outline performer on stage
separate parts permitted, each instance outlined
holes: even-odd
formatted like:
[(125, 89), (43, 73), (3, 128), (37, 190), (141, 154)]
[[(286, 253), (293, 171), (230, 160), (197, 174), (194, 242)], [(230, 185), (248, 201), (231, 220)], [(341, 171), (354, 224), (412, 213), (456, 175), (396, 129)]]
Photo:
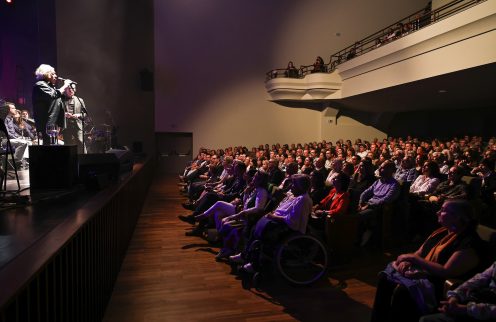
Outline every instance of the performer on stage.
[(76, 84), (72, 84), (66, 88), (61, 100), (62, 107), (65, 112), (66, 123), (62, 133), (65, 146), (66, 145), (77, 145), (78, 153), (86, 153), (86, 147), (83, 146), (83, 118), (86, 111), (85, 104), (82, 98), (75, 96), (76, 88)]
[(37, 80), (33, 88), (32, 100), (33, 102), (33, 110), (37, 131), (42, 133), (43, 141), (43, 145), (50, 145), (50, 138), (46, 131), (46, 125), (57, 125), (60, 127), (64, 127), (64, 113), (61, 109), (61, 104), (58, 104), (58, 99), (70, 84), (74, 82), (70, 80), (64, 80), (64, 84), (58, 89), (56, 89), (57, 75), (53, 67), (42, 63), (35, 71), (36, 80)]

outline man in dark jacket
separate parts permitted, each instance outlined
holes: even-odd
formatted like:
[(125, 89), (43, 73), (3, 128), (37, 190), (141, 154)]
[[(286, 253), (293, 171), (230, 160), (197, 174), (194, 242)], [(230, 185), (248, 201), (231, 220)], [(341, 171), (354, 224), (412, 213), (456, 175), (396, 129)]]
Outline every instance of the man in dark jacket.
[(44, 145), (50, 145), (50, 138), (46, 131), (46, 125), (56, 125), (60, 127), (64, 127), (64, 113), (61, 109), (61, 105), (57, 103), (68, 86), (73, 83), (71, 80), (64, 80), (64, 84), (58, 89), (55, 88), (57, 80), (57, 75), (53, 67), (42, 63), (35, 72), (37, 82), (35, 84), (33, 88), (32, 98), (34, 115), (36, 127), (39, 132), (42, 132)]

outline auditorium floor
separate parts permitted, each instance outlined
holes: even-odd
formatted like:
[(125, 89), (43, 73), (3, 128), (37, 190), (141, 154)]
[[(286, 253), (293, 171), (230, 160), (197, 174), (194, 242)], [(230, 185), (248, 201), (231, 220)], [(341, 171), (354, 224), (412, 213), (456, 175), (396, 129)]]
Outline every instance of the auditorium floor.
[(180, 204), (185, 199), (179, 194), (176, 177), (157, 177), (151, 187), (127, 253), (104, 319), (105, 322), (144, 321), (328, 321), (368, 321), (375, 291), (376, 275), (393, 256), (382, 253), (364, 253), (354, 256), (351, 262), (332, 266), (327, 278), (311, 287), (293, 287), (278, 279), (268, 282), (261, 291), (243, 289), (240, 281), (231, 272), (230, 266), (224, 263), (215, 262), (214, 255), (218, 249), (197, 237), (188, 237), (183, 234), (190, 226), (178, 220), (177, 215), (187, 213)]

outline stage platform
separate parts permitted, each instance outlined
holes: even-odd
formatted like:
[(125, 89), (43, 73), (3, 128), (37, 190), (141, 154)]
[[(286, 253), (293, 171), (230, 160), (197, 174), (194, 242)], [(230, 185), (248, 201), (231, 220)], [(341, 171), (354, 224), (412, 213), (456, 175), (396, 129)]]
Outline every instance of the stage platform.
[[(25, 170), (19, 172), (21, 192), (2, 194), (0, 205), (0, 294), (0, 322), (15, 321), (94, 321), (101, 320), (133, 231), (154, 172), (155, 164), (153, 158), (134, 164), (132, 171), (124, 174), (114, 183), (105, 182), (104, 188), (97, 190), (87, 189), (85, 185), (77, 184), (66, 189), (46, 189), (30, 190), (29, 185), (29, 171)], [(17, 190), (17, 183), (15, 179), (9, 178), (6, 190)]]
[[(21, 189), (18, 193), (16, 179), (11, 177), (7, 181), (7, 192), (1, 195), (2, 199), (0, 203), (0, 269), (11, 261), (62, 222), (79, 209), (93, 197), (97, 195), (99, 191), (88, 191), (82, 183), (66, 189), (45, 189), (31, 190), (29, 184), (29, 170), (20, 170), (18, 173)], [(132, 174), (128, 173), (124, 175), (122, 179)]]

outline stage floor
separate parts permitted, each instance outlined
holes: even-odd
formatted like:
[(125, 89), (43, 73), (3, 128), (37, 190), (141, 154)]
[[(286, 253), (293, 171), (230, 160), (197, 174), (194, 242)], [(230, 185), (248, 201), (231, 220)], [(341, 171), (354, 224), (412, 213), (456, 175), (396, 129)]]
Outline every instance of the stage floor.
[(3, 267), (59, 224), (64, 221), (68, 214), (76, 211), (98, 192), (94, 191), (89, 191), (85, 189), (84, 185), (76, 185), (68, 189), (48, 189), (32, 191), (29, 187), (29, 170), (18, 171), (21, 192), (11, 192), (17, 190), (17, 183), (15, 179), (10, 173), (7, 182), (7, 193), (2, 193), (0, 204), (0, 269)]

